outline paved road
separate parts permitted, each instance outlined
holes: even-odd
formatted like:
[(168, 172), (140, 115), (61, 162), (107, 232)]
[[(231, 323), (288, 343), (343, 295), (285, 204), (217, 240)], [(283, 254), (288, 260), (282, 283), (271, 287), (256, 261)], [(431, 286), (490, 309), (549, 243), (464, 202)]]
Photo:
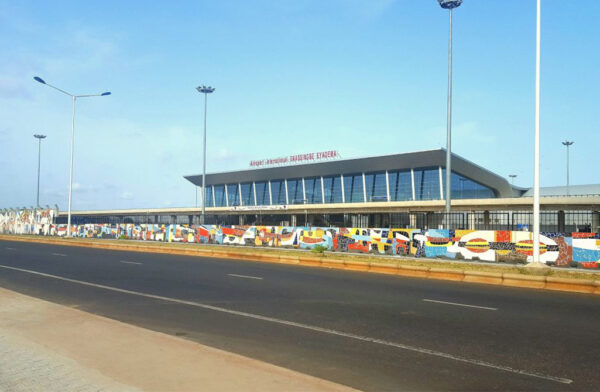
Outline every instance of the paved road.
[(0, 286), (13, 290), (155, 330), (185, 337), (192, 340), (364, 390), (600, 390), (600, 374), (597, 370), (600, 341), (600, 297), (592, 295), (540, 291), (389, 276), (336, 270), (206, 258), (114, 251), (17, 242), (0, 241)]

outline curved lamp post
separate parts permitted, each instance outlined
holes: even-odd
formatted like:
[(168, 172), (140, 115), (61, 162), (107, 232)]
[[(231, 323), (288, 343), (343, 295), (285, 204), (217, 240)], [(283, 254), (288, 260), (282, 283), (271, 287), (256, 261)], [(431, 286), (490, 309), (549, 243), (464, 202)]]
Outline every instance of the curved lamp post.
[(111, 92), (106, 92), (99, 94), (75, 95), (61, 89), (45, 82), (41, 77), (35, 76), (33, 79), (38, 82), (54, 89), (72, 98), (72, 133), (71, 137), (70, 160), (69, 190), (68, 207), (67, 237), (70, 237), (71, 221), (71, 213), (72, 193), (73, 171), (74, 138), (75, 130), (75, 112), (76, 102), (77, 98), (82, 98), (95, 97), (106, 96), (111, 95)]

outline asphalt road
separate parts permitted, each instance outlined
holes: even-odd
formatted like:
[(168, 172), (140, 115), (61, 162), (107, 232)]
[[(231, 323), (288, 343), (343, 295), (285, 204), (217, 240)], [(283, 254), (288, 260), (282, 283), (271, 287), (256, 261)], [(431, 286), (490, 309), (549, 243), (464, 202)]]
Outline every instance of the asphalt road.
[(147, 328), (175, 335), (364, 390), (520, 390), (567, 391), (600, 390), (600, 296), (543, 291), (390, 276), (365, 273), (242, 261), (103, 250), (18, 242), (0, 241), (0, 286), (19, 292)]

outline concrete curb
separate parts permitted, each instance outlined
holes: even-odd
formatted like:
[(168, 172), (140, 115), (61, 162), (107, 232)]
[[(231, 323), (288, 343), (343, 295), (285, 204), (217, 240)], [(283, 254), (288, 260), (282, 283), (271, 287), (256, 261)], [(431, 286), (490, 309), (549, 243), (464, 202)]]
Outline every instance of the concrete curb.
[(100, 248), (104, 249), (150, 253), (158, 253), (196, 256), (288, 264), (335, 269), (378, 273), (411, 277), (458, 281), (462, 282), (486, 284), (525, 288), (572, 292), (600, 294), (600, 281), (589, 279), (575, 279), (546, 276), (536, 276), (502, 272), (485, 272), (435, 267), (402, 265), (397, 262), (365, 262), (350, 260), (326, 258), (309, 255), (282, 255), (263, 253), (251, 253), (237, 252), (233, 250), (216, 250), (212, 249), (163, 247), (155, 245), (123, 243), (119, 244), (87, 240), (40, 237), (25, 238), (8, 235), (0, 235), (0, 240), (6, 240), (24, 242), (34, 242), (68, 246)]

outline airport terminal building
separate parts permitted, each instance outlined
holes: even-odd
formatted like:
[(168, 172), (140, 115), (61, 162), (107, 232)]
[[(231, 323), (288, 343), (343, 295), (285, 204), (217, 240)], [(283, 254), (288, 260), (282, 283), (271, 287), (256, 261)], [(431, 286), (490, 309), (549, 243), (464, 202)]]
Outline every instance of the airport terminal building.
[[(305, 163), (301, 156), (292, 156), (285, 166), (264, 167), (264, 161), (252, 161), (252, 169), (206, 174), (206, 224), (239, 224), (307, 226), (454, 228), (458, 229), (527, 230), (532, 224), (532, 193), (531, 189), (512, 186), (506, 179), (453, 153), (451, 188), (452, 213), (445, 213), (445, 149), (432, 150), (352, 159), (331, 160)], [(599, 231), (600, 185), (541, 188), (541, 230), (550, 232), (575, 231)], [(99, 221), (142, 223), (198, 223), (201, 211), (199, 207), (185, 208), (115, 211), (82, 211), (73, 214), (80, 222)], [(184, 176), (195, 185), (202, 188), (202, 174)]]

